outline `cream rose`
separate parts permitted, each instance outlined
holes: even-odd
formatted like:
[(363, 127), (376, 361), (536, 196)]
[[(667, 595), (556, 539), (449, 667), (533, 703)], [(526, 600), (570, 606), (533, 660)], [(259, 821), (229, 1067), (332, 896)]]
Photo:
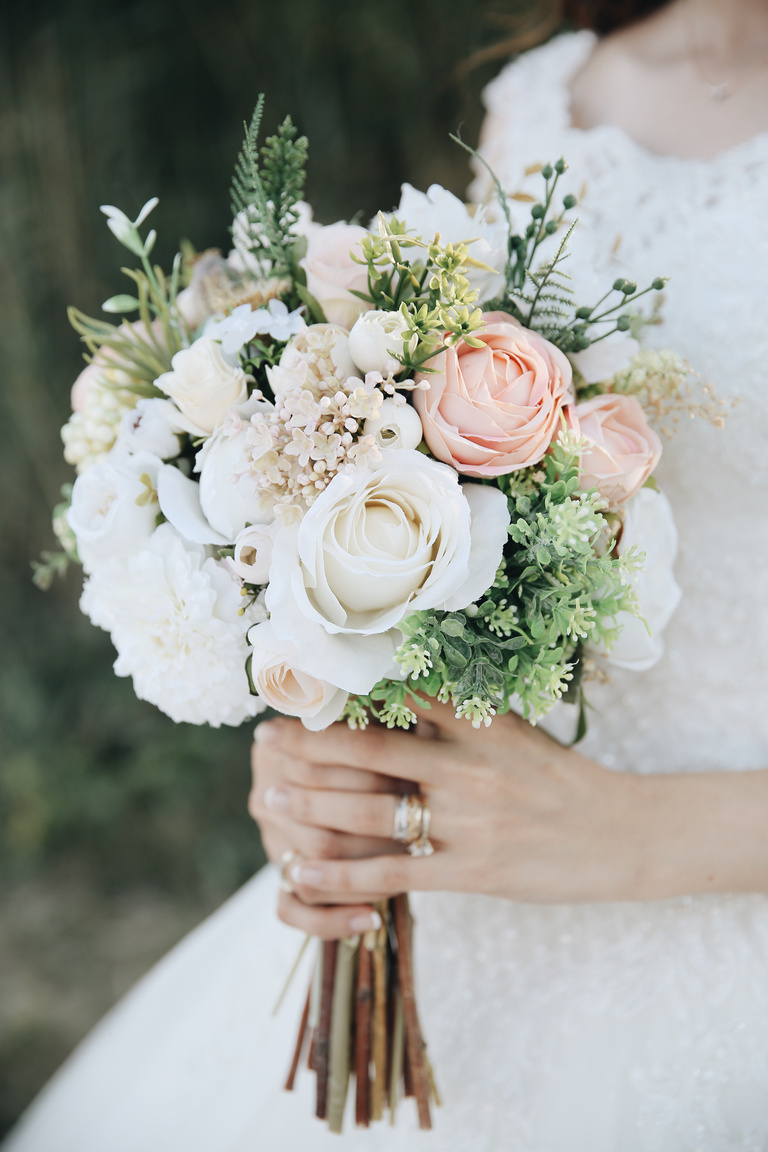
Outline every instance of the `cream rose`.
[(347, 700), (349, 693), (302, 670), (300, 652), (279, 642), (275, 636), (271, 622), (267, 621), (251, 629), (248, 637), (253, 649), (250, 658), (251, 678), (260, 698), (268, 706), (283, 714), (301, 718), (305, 727), (313, 731), (320, 731), (339, 719)]
[(248, 378), (241, 368), (227, 362), (218, 343), (209, 337), (201, 337), (188, 348), (176, 353), (172, 360), (172, 371), (163, 374), (155, 380), (156, 385), (174, 401), (186, 419), (188, 432), (206, 437), (212, 433), (221, 414), (230, 407), (244, 403), (248, 398)]
[(309, 233), (306, 256), (300, 262), (306, 273), (308, 290), (320, 303), (329, 322), (340, 324), (347, 329), (351, 328), (359, 314), (372, 306), (353, 295), (353, 291), (368, 292), (367, 265), (355, 263), (350, 254), (353, 250), (358, 259), (362, 257), (360, 243), (367, 233), (362, 227), (339, 222)]
[(295, 528), (282, 528), (276, 537), (266, 601), (276, 636), (302, 650), (303, 667), (313, 675), (328, 679), (350, 691), (368, 691), (390, 668), (399, 636), (396, 624), (411, 612), (423, 609), (457, 610), (471, 604), (492, 584), (506, 539), (509, 516), (506, 499), (499, 489), (471, 484), (461, 486), (455, 473), (415, 451), (393, 450), (368, 469), (336, 475)]
[[(357, 319), (349, 335), (349, 350), (353, 360), (362, 375), (371, 372), (377, 372), (386, 377), (390, 373), (396, 374), (402, 370), (402, 366), (397, 358), (403, 354), (403, 336), (407, 326), (406, 322), (399, 312), (373, 310), (364, 313)], [(415, 334), (410, 341), (411, 352), (415, 347), (417, 338)]]
[(200, 505), (207, 522), (231, 543), (248, 524), (265, 524), (274, 520), (273, 501), (263, 493), (251, 468), (252, 460), (247, 439), (250, 417), (256, 412), (269, 412), (273, 408), (265, 401), (253, 398), (235, 411), (227, 421), (223, 421), (197, 454), (195, 468), (200, 473), (199, 490)]
[(649, 427), (643, 408), (633, 396), (602, 394), (578, 405), (576, 409), (581, 434), (589, 443), (589, 448), (582, 454), (580, 485), (584, 491), (594, 486), (612, 505), (624, 502), (641, 487), (657, 465), (662, 453), (661, 441), (655, 431)]
[(562, 410), (573, 403), (571, 389), (572, 371), (566, 356), (546, 339), (527, 329), (506, 313), (489, 313), (484, 316), (485, 328), (475, 334), (485, 347), (474, 348), (464, 342), (437, 355), (428, 365), (438, 371), (416, 377), (428, 381), (429, 390), (414, 392), (414, 404), (421, 418), (426, 442), (434, 455), (466, 475), (482, 477), (500, 476), (541, 461), (558, 430)]

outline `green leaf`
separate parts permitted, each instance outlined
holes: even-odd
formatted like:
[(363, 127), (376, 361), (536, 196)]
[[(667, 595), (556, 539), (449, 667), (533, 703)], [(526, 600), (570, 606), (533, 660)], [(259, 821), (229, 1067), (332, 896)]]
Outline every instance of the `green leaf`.
[(294, 282), (294, 289), (301, 302), (306, 305), (313, 323), (326, 323), (326, 317), (321, 305), (305, 286), (297, 282)]
[(440, 621), (440, 629), (448, 636), (459, 638), (464, 637), (465, 628), (464, 623), (455, 617), (449, 616)]

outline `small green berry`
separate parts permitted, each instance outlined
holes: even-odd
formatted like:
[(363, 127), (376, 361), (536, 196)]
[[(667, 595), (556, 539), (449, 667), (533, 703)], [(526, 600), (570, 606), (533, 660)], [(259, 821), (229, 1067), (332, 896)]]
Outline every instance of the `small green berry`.
[(571, 194), (567, 194), (563, 199), (563, 205), (566, 210), (570, 210), (574, 208), (577, 204), (577, 200), (575, 196)]
[(613, 291), (623, 292), (626, 281), (624, 278), (619, 278), (613, 282)]
[(588, 319), (591, 315), (592, 311), (591, 307), (583, 306), (577, 309), (574, 316), (578, 319)]
[(589, 347), (591, 342), (589, 338), (585, 335), (578, 335), (574, 341), (575, 351), (582, 351)]
[(542, 168), (541, 173), (542, 177), (546, 180), (550, 180), (553, 174), (553, 168), (548, 164)]
[(552, 235), (557, 229), (557, 221), (551, 220), (546, 223), (545, 227), (545, 231), (547, 235)]
[(626, 296), (633, 294), (637, 289), (637, 284), (629, 281), (625, 281), (623, 288), (621, 290)]
[(658, 278), (653, 281), (652, 286), (653, 290), (659, 291), (663, 290), (666, 284), (666, 280), (662, 278)]
[(536, 225), (532, 223), (527, 226), (526, 231), (526, 236), (530, 238), (536, 233)]
[(543, 204), (535, 204), (531, 210), (531, 216), (535, 219), (540, 219), (544, 217), (545, 211)]
[(617, 321), (617, 329), (623, 332), (629, 330), (631, 323), (631, 318), (627, 315), (620, 315)]
[(565, 171), (567, 166), (564, 160), (561, 158), (556, 162), (554, 166), (555, 170), (558, 175), (562, 175)]

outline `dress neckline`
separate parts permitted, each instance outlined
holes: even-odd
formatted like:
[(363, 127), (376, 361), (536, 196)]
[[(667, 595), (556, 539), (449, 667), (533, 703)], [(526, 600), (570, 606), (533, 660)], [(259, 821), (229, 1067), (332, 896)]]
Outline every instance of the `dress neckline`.
[(714, 169), (731, 163), (743, 154), (745, 158), (768, 142), (768, 128), (717, 153), (711, 157), (685, 157), (672, 153), (662, 153), (654, 152), (638, 141), (619, 124), (602, 123), (586, 128), (581, 128), (573, 122), (571, 84), (576, 75), (586, 64), (593, 52), (598, 40), (598, 35), (589, 29), (558, 36), (546, 46), (569, 47), (570, 65), (560, 74), (561, 82), (553, 88), (558, 98), (560, 125), (564, 132), (578, 139), (612, 139), (647, 162), (690, 169), (696, 171), (709, 168)]

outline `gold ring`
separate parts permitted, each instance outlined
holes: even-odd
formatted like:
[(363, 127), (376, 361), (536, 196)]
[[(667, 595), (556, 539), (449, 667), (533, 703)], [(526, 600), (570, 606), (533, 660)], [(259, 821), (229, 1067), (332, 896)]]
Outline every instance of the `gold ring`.
[(408, 794), (400, 797), (394, 813), (393, 837), (395, 841), (407, 844), (411, 844), (419, 839), (422, 834), (424, 803), (420, 796), (413, 794)]
[(295, 894), (295, 888), (288, 874), (288, 870), (291, 864), (299, 857), (299, 853), (292, 849), (287, 849), (281, 856), (279, 869), (280, 877), (280, 886), (282, 890), (291, 894)]
[(429, 833), (431, 825), (431, 809), (422, 801), (421, 826), (420, 834), (417, 839), (410, 843), (408, 847), (408, 851), (411, 856), (418, 857), (429, 856), (434, 854), (435, 849), (429, 838)]

